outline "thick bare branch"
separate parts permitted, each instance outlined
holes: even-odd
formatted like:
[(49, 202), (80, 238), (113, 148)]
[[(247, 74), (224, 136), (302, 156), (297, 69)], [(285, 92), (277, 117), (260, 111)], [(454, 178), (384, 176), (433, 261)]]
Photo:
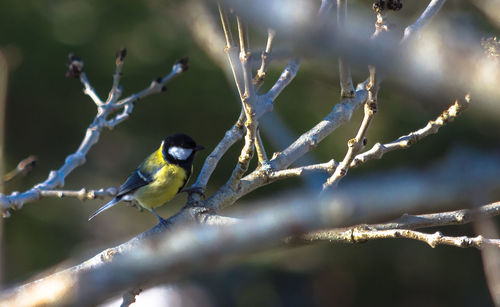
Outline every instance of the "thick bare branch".
[[(268, 207), (238, 223), (210, 228), (197, 226), (181, 229), (171, 229), (170, 235), (162, 237), (154, 237), (152, 241), (144, 240), (153, 234), (152, 230), (146, 235), (140, 236), (118, 247), (107, 250), (79, 265), (3, 293), (1, 297), (1, 303), (17, 303), (24, 299), (44, 304), (64, 303), (68, 304), (75, 300), (81, 304), (94, 304), (118, 292), (140, 285), (176, 280), (192, 272), (199, 272), (213, 265), (213, 259), (217, 259), (217, 264), (222, 264), (238, 255), (281, 244), (283, 238), (327, 227), (343, 226), (347, 224), (372, 221), (396, 216), (408, 211), (423, 210), (420, 203), (401, 202), (395, 197), (393, 202), (380, 203), (368, 195), (361, 199), (358, 194), (353, 201), (348, 195), (338, 194), (335, 198), (297, 197), (281, 199), (278, 205)], [(48, 297), (46, 291), (38, 291), (53, 283), (57, 283), (58, 292), (54, 292)], [(176, 216), (177, 222), (185, 223), (190, 217)], [(385, 191), (392, 195), (395, 191)], [(161, 227), (155, 230), (166, 229)]]

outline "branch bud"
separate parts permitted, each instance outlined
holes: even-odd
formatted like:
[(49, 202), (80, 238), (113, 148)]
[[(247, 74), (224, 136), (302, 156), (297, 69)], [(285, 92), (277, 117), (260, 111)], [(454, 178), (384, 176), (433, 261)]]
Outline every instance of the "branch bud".
[(72, 53), (70, 53), (68, 57), (67, 66), (68, 64), (68, 70), (66, 73), (66, 77), (80, 78), (82, 71), (83, 73), (83, 68), (84, 64), (82, 58)]
[(127, 51), (125, 47), (121, 47), (116, 53), (116, 60), (117, 64), (122, 63), (127, 54)]
[(181, 65), (181, 72), (184, 72), (189, 69), (189, 57), (185, 57), (177, 61), (174, 65)]

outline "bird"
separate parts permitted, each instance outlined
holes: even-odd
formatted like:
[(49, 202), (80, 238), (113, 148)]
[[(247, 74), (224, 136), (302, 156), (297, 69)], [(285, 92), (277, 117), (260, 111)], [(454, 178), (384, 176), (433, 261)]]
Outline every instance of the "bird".
[(119, 187), (116, 196), (110, 201), (101, 207), (89, 217), (89, 221), (102, 212), (112, 207), (123, 200), (136, 200), (140, 206), (154, 213), (158, 218), (160, 223), (166, 224), (166, 220), (161, 217), (154, 209), (161, 206), (170, 200), (181, 191), (188, 181), (193, 169), (194, 154), (205, 147), (196, 144), (194, 140), (188, 135), (180, 133), (176, 133), (169, 136), (162, 141), (160, 147), (146, 158), (129, 176), (125, 182)]

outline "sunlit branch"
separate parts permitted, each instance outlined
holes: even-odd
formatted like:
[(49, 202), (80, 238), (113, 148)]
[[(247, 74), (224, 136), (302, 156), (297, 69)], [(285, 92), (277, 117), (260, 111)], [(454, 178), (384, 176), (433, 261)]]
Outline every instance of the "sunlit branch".
[(374, 116), (377, 111), (377, 104), (378, 82), (376, 76), (375, 67), (370, 66), (370, 75), (369, 82), (367, 86), (368, 94), (368, 98), (364, 106), (364, 116), (361, 124), (355, 137), (348, 141), (348, 149), (344, 159), (340, 162), (332, 176), (328, 178), (326, 182), (323, 185), (323, 192), (327, 191), (337, 186), (338, 182), (345, 177), (349, 169), (351, 163), (355, 157), (366, 145), (366, 133)]
[(411, 37), (418, 36), (421, 31), (431, 20), (437, 13), (441, 8), (446, 1), (447, 0), (431, 0), (427, 7), (415, 23), (405, 28), (404, 35), (402, 40), (403, 42), (407, 41)]
[[(64, 186), (66, 177), (76, 168), (82, 165), (86, 162), (86, 156), (89, 151), (98, 141), (103, 128), (113, 128), (128, 118), (132, 111), (133, 103), (140, 98), (147, 96), (151, 94), (161, 92), (165, 83), (188, 69), (188, 64), (187, 59), (183, 59), (174, 64), (170, 73), (164, 78), (154, 81), (150, 87), (138, 93), (116, 102), (112, 101), (104, 102), (100, 99), (88, 80), (83, 69), (83, 60), (75, 55), (70, 55), (67, 76), (72, 77), (79, 78), (84, 86), (84, 92), (93, 100), (97, 107), (97, 114), (92, 122), (87, 129), (86, 133), (76, 152), (66, 156), (65, 163), (57, 170), (50, 171), (48, 178), (43, 182), (24, 192), (19, 193), (15, 192), (8, 195), (0, 194), (0, 203), (2, 214), (8, 216), (7, 212), (10, 208), (15, 209), (21, 209), (25, 203), (36, 201), (42, 197), (41, 192), (56, 189)], [(123, 111), (117, 114), (112, 118), (108, 119), (119, 107), (123, 107)], [(116, 86), (118, 89), (118, 80), (116, 80)]]

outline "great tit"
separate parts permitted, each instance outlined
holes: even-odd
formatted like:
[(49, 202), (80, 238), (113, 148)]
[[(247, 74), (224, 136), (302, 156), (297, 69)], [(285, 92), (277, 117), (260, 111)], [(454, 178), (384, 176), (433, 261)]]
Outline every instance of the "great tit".
[(122, 200), (130, 200), (135, 199), (139, 205), (155, 214), (162, 224), (166, 221), (153, 209), (162, 205), (174, 197), (184, 187), (192, 172), (192, 166), (194, 158), (196, 152), (204, 148), (196, 144), (192, 138), (184, 134), (172, 134), (164, 139), (158, 149), (145, 159), (120, 187), (116, 196), (109, 202), (101, 207), (89, 217), (89, 221), (100, 213), (114, 206)]

